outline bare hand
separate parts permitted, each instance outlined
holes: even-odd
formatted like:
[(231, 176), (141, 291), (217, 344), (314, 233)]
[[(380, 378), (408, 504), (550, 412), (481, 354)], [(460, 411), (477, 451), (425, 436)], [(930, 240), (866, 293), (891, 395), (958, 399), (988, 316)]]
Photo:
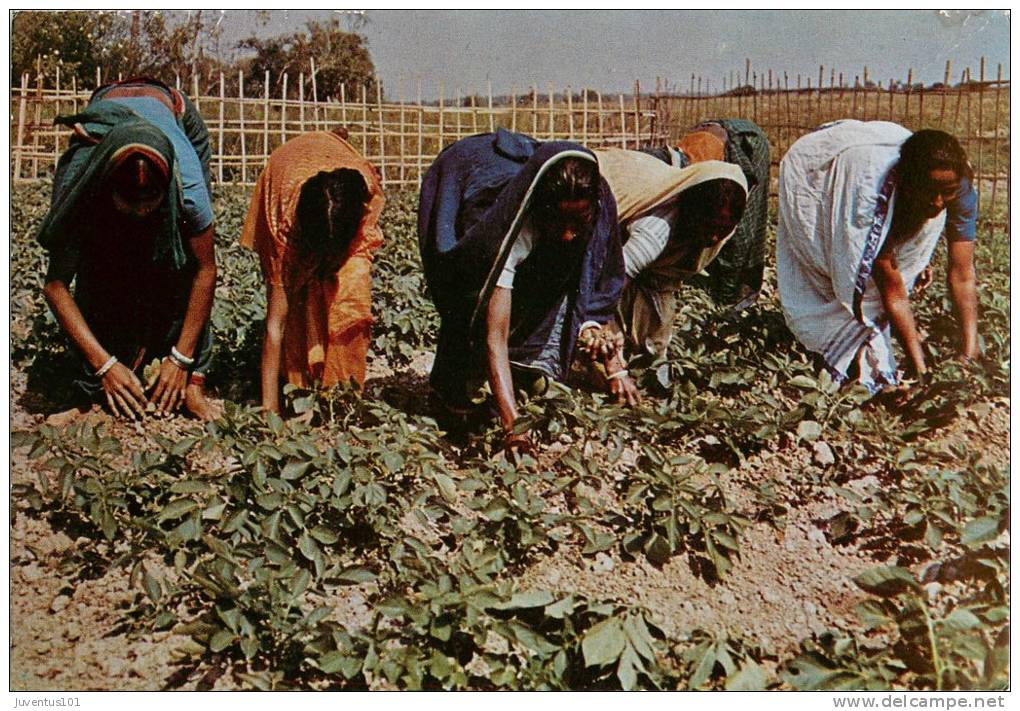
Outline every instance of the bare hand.
[(624, 375), (610, 380), (610, 390), (614, 397), (616, 403), (630, 406), (634, 406), (640, 404), (642, 400), (640, 393), (633, 379), (628, 375)]
[(583, 330), (579, 336), (579, 347), (589, 358), (593, 362), (603, 359), (611, 359), (621, 353), (624, 343), (624, 337), (622, 333), (618, 333), (604, 327), (596, 327), (592, 326)]
[(916, 293), (920, 293), (926, 290), (931, 284), (933, 280), (933, 271), (930, 265), (924, 268), (915, 281), (914, 288)]
[(529, 456), (533, 455), (534, 447), (530, 437), (527, 433), (517, 433), (509, 432), (505, 435), (504, 444), (504, 450), (508, 456)]
[(156, 405), (158, 413), (172, 413), (182, 402), (188, 378), (188, 373), (169, 358), (165, 358), (161, 363), (159, 377), (154, 391), (152, 395), (152, 400)]
[(144, 417), (147, 402), (142, 385), (137, 376), (128, 368), (119, 362), (114, 364), (101, 380), (111, 412), (118, 417), (130, 417), (133, 421)]

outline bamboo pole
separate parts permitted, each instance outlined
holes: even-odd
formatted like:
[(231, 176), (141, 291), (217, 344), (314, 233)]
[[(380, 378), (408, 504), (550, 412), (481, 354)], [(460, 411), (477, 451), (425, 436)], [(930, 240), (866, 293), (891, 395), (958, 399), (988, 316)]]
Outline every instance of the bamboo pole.
[(868, 68), (866, 64), (863, 71), (862, 92), (862, 121), (868, 121), (868, 108), (867, 103), (869, 87), (868, 89), (869, 76)]
[(555, 91), (552, 83), (550, 81), (548, 84), (549, 99), (548, 110), (549, 132), (549, 137), (551, 140), (555, 138)]
[(264, 74), (263, 99), (263, 150), (264, 156), (267, 161), (270, 154), (270, 140), (269, 127), (270, 105), (270, 74), (267, 69)]
[(455, 136), (456, 140), (459, 140), (462, 134), (462, 110), (464, 102), (462, 95), (461, 88), (458, 86), (455, 93), (455, 106), (457, 107), (456, 116), (456, 123)]
[(367, 85), (363, 83), (361, 86), (361, 117), (362, 139), (362, 153), (367, 156), (369, 153), (369, 127), (368, 110)]
[(972, 135), (973, 137), (971, 120), (972, 112), (972, 98), (971, 83), (972, 81), (970, 68), (968, 66), (967, 71), (966, 94), (967, 92), (966, 100), (967, 100), (965, 129), (966, 141), (965, 145), (967, 153), (971, 154)]
[(102, 85), (102, 81), (101, 68), (97, 65), (95, 75), (96, 73), (95, 88), (98, 89)]
[(604, 144), (605, 142), (604, 124), (603, 117), (603, 98), (601, 92), (596, 92), (597, 96), (597, 104), (598, 112), (597, 116), (599, 141)]
[(487, 83), (488, 104), (489, 120), (489, 131), (490, 133), (495, 131), (493, 108), (492, 84), (490, 79)]
[(924, 103), (925, 91), (923, 81), (918, 91), (918, 129), (925, 127), (924, 118)]
[(641, 144), (640, 117), (640, 85), (639, 81), (635, 80), (635, 85), (633, 101), (634, 110), (634, 128), (635, 132), (634, 141), (634, 148), (639, 149)]
[(626, 114), (623, 93), (619, 94), (619, 108), (621, 147), (626, 149), (628, 147), (626, 137)]
[(472, 134), (475, 135), (479, 133), (478, 126), (478, 121), (477, 100), (476, 102), (477, 93), (474, 86), (472, 84), (471, 91), (471, 96), (470, 100), (471, 104)]
[(317, 92), (317, 75), (314, 57), (310, 57), (311, 84), (312, 92), (314, 125), (316, 131), (322, 130), (320, 123), (320, 109)]
[(386, 165), (385, 142), (384, 115), (382, 101), (383, 88), (381, 79), (376, 77), (376, 101), (378, 116), (379, 144), (379, 157), (380, 171), (383, 182), (386, 180)]
[(400, 105), (399, 114), (400, 131), (399, 136), (399, 155), (400, 161), (399, 174), (401, 185), (405, 182), (405, 104), (404, 77), (401, 75), (398, 85), (398, 92)]
[(533, 106), (532, 111), (532, 135), (537, 137), (538, 129), (538, 100), (537, 85), (531, 85), (532, 93), (532, 102)]
[(239, 70), (238, 75), (239, 84), (238, 89), (238, 93), (239, 100), (238, 104), (240, 135), (241, 161), (241, 182), (247, 185), (247, 160), (246, 143), (245, 120), (244, 91), (244, 77), (243, 70)]
[(299, 95), (298, 99), (299, 105), (299, 130), (301, 134), (305, 133), (305, 112), (304, 89), (304, 76), (303, 72), (299, 72)]
[(574, 122), (572, 98), (572, 87), (568, 84), (566, 88), (567, 98), (567, 110), (568, 120), (567, 124), (568, 136), (568, 140), (574, 140)]
[(516, 132), (517, 128), (517, 94), (516, 85), (511, 85), (511, 131)]
[(855, 78), (851, 96), (851, 114), (855, 119), (857, 116), (857, 100), (859, 83), (859, 76), (855, 75)]
[(347, 125), (347, 112), (346, 91), (346, 87), (345, 83), (341, 83), (340, 89), (341, 97), (341, 123), (346, 129)]
[(894, 121), (894, 89), (895, 79), (890, 78), (889, 83), (889, 100), (888, 121)]
[(281, 100), (281, 112), (280, 125), (281, 145), (286, 142), (286, 121), (288, 72), (284, 72), (283, 77)]
[(21, 83), (19, 100), (18, 119), (16, 139), (16, 147), (14, 163), (14, 181), (21, 181), (22, 158), (24, 143), (26, 112), (28, 73), (23, 71), (21, 78)]
[(945, 113), (948, 91), (949, 93), (951, 76), (950, 74), (951, 66), (950, 60), (946, 61), (944, 78), (942, 90), (942, 95), (940, 105), (939, 126), (940, 130), (944, 127)]
[[(980, 60), (979, 78), (980, 82), (978, 90), (977, 127), (977, 171), (979, 175), (982, 174), (983, 157), (983, 148), (984, 142), (982, 138), (983, 134), (983, 99), (985, 76), (986, 57), (982, 56)], [(979, 200), (984, 196), (984, 192), (982, 188), (982, 181), (978, 180), (977, 188)]]
[(73, 103), (72, 105), (73, 109), (73, 113), (78, 113), (78, 94), (76, 76), (72, 75), (72, 87)]
[(997, 192), (997, 187), (999, 180), (999, 149), (1000, 145), (999, 130), (1000, 101), (1002, 78), (1002, 64), (998, 63), (997, 78), (995, 97), (994, 119), (993, 158), (993, 175), (990, 213), (994, 221)]
[(780, 155), (785, 154), (792, 142), (791, 137), (792, 132), (790, 127), (793, 122), (791, 119), (792, 114), (791, 111), (790, 97), (789, 78), (787, 72), (784, 71), (785, 119), (785, 130), (781, 135), (782, 144), (778, 146)]
[(225, 113), (225, 81), (224, 74), (220, 72), (219, 90), (218, 125), (218, 169), (217, 167), (218, 182), (224, 183), (224, 135)]
[(910, 99), (912, 92), (912, 68), (908, 68), (908, 73), (904, 109), (902, 123), (905, 126), (909, 120), (910, 115), (909, 111), (910, 105)]
[(830, 72), (829, 101), (829, 115), (827, 120), (831, 120), (835, 113), (835, 101), (836, 97), (835, 86), (835, 69), (831, 67)]
[(39, 161), (38, 157), (40, 144), (39, 139), (41, 124), (42, 92), (42, 78), (41, 56), (37, 56), (36, 69), (36, 101), (34, 102), (33, 141), (32, 174), (33, 179), (38, 179), (38, 169)]
[(438, 145), (437, 152), (442, 150), (444, 146), (444, 113), (445, 91), (444, 83), (441, 81), (439, 84), (438, 122)]
[(583, 144), (587, 145), (589, 141), (589, 134), (588, 123), (589, 117), (588, 113), (589, 109), (588, 104), (588, 90), (586, 86), (583, 90), (582, 99), (582, 140)]
[[(61, 80), (60, 65), (56, 67), (55, 79), (56, 93), (55, 111), (57, 116), (61, 115), (62, 111), (61, 92)], [(54, 133), (53, 152), (53, 168), (54, 174), (59, 158), (59, 147), (60, 143), (58, 134)]]
[(824, 77), (824, 65), (819, 65), (818, 88), (818, 94), (816, 108), (816, 114), (812, 123), (812, 124), (816, 125), (822, 122), (821, 119), (821, 112), (822, 92)]
[(196, 110), (200, 109), (199, 84), (198, 74), (196, 73), (192, 75), (192, 100), (196, 108)]
[(423, 165), (424, 137), (424, 107), (422, 103), (422, 83), (420, 77), (417, 81), (417, 112), (418, 116), (417, 135), (417, 147), (416, 151), (417, 157), (417, 180), (419, 188), (422, 182), (424, 170)]

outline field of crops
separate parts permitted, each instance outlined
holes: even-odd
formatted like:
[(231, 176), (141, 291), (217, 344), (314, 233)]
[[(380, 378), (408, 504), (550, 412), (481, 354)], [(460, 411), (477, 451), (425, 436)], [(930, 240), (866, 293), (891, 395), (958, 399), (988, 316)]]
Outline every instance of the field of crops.
[(506, 461), (493, 428), (450, 438), (430, 418), (426, 377), (438, 319), (424, 291), (415, 239), (413, 194), (392, 194), (382, 222), (387, 241), (375, 269), (376, 327), (365, 392), (288, 392), (295, 418), (263, 417), (255, 407), (264, 300), (255, 257), (235, 245), (249, 196), (243, 188), (216, 189), (220, 278), (214, 314), (218, 351), (209, 386), (225, 403), (225, 416), (206, 427), (182, 417), (136, 424), (113, 421), (101, 411), (69, 418), (74, 365), (41, 296), (44, 255), (30, 238), (47, 206), (48, 185), (12, 190), (11, 342), (12, 356), (11, 687), (17, 689), (307, 688), (632, 689), (1000, 689), (1009, 684), (1009, 243), (1003, 233), (982, 239), (978, 249), (983, 360), (967, 367), (953, 361), (952, 323), (941, 278), (915, 307), (935, 365), (934, 381), (900, 408), (875, 404), (817, 374), (783, 324), (771, 269), (761, 305), (733, 316), (695, 289), (684, 290), (678, 335), (669, 354), (670, 385), (642, 373), (646, 404), (633, 410), (612, 406), (601, 395), (558, 387), (525, 403), (524, 419), (539, 445), (535, 459)]

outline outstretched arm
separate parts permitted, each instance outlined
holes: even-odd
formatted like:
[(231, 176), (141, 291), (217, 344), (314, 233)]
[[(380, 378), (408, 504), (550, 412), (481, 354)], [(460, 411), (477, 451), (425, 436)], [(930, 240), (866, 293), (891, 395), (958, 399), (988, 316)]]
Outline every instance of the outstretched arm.
[[(99, 343), (69, 291), (67, 284), (61, 279), (49, 279), (44, 288), (45, 298), (62, 328), (95, 372), (104, 366), (111, 359), (111, 354)], [(144, 417), (146, 400), (142, 385), (131, 369), (118, 362), (108, 369), (100, 381), (106, 394), (108, 405), (113, 413), (121, 416)]]
[(966, 358), (975, 358), (978, 354), (976, 273), (974, 261), (974, 241), (950, 241), (949, 246), (948, 285), (953, 309), (960, 328), (960, 354)]
[(487, 332), (486, 336), (487, 356), (490, 383), (501, 421), (507, 433), (511, 432), (517, 416), (517, 412), (508, 352), (508, 343), (513, 290), (496, 286), (490, 298), (487, 309)]
[(262, 405), (265, 411), (280, 412), (280, 377), (283, 341), (288, 305), (287, 297), (284, 288), (280, 285), (268, 285), (266, 333), (262, 351), (261, 364)]
[[(213, 224), (205, 230), (189, 238), (186, 243), (186, 248), (197, 262), (197, 269), (192, 284), (181, 333), (175, 346), (179, 353), (188, 358), (193, 357), (201, 332), (210, 316), (215, 291), (216, 271)], [(173, 411), (183, 398), (188, 375), (185, 369), (176, 364), (172, 359), (164, 359), (156, 388), (151, 397), (161, 411)]]
[(920, 376), (926, 373), (921, 337), (917, 330), (909, 301), (907, 290), (894, 253), (891, 249), (883, 249), (876, 258), (872, 273), (879, 290), (885, 311), (889, 318), (893, 330), (907, 354), (913, 375)]

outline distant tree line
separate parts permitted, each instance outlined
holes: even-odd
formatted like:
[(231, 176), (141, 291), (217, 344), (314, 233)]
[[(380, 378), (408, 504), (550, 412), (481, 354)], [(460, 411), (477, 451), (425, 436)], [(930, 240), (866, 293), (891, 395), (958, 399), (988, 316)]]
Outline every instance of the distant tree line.
[[(312, 60), (314, 58), (316, 89), (320, 99), (339, 96), (341, 83), (348, 85), (348, 92), (365, 84), (371, 95), (375, 90), (375, 69), (364, 35), (359, 32), (365, 21), (363, 17), (346, 29), (336, 17), (324, 22), (309, 21), (303, 30), (268, 38), (254, 34), (237, 42), (224, 42), (222, 11), (205, 10), (183, 11), (17, 11), (12, 20), (11, 49), (12, 84), (19, 85), (23, 73), (28, 73), (31, 87), (38, 71), (51, 82), (60, 67), (62, 86), (69, 86), (75, 77), (79, 86), (92, 87), (98, 67), (104, 81), (129, 76), (150, 76), (172, 84), (179, 75), (183, 87), (190, 90), (197, 75), (202, 93), (219, 92), (219, 73), (223, 72), (227, 91), (236, 95), (239, 70), (245, 73), (245, 96), (262, 96), (265, 72), (270, 71), (270, 94), (279, 97), (285, 71), (288, 75), (288, 95), (297, 97), (299, 74), (304, 73), (306, 98), (311, 98)], [(255, 11), (253, 16), (258, 26), (265, 27), (270, 19), (268, 11)]]

